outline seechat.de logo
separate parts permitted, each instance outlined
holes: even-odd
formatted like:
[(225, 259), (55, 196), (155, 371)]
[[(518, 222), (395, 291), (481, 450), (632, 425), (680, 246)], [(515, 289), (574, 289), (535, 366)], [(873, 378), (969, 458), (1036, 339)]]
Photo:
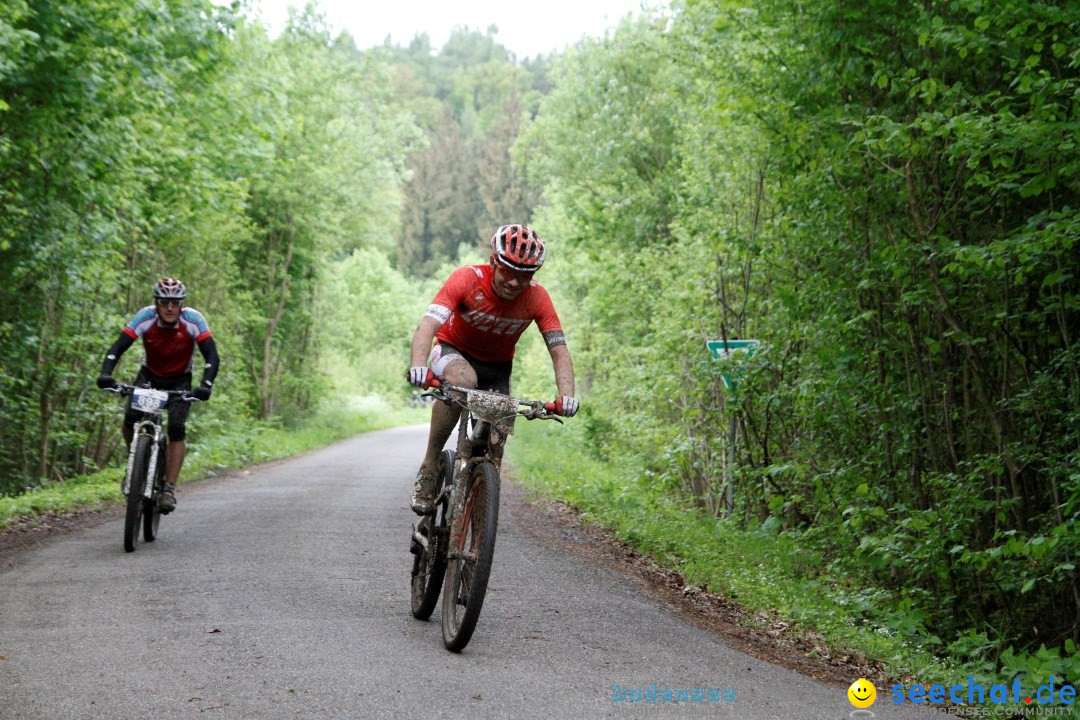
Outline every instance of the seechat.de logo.
[(1048, 684), (1040, 685), (1034, 694), (1023, 690), (1019, 679), (1015, 678), (1011, 686), (1003, 684), (994, 684), (989, 687), (986, 693), (983, 685), (976, 682), (973, 675), (969, 675), (966, 684), (954, 684), (950, 688), (937, 683), (927, 688), (920, 685), (912, 685), (909, 690), (902, 685), (892, 685), (891, 703), (902, 704), (908, 702), (918, 705), (925, 703), (932, 705), (939, 705), (947, 701), (957, 704), (982, 705), (987, 702), (994, 705), (1002, 705), (1011, 702), (1022, 707), (1058, 703), (1062, 705), (1072, 705), (1076, 697), (1076, 687), (1066, 683), (1059, 683), (1055, 677), (1051, 675)]

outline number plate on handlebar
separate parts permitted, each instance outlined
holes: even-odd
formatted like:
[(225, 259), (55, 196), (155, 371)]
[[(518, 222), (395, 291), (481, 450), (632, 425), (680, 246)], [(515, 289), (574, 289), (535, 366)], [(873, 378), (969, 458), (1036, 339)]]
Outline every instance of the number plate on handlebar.
[(470, 390), (468, 394), (468, 410), (472, 416), (488, 422), (494, 427), (507, 435), (513, 434), (517, 408), (517, 402), (514, 398), (497, 393), (477, 390)]
[(163, 411), (167, 404), (169, 396), (167, 392), (163, 391), (145, 388), (135, 388), (132, 393), (132, 408), (139, 411), (147, 413), (159, 413)]

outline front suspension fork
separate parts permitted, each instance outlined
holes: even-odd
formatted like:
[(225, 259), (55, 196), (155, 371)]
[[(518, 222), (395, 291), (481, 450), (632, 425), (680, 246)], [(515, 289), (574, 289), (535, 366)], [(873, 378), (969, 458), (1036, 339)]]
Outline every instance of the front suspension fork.
[(148, 499), (152, 498), (157, 465), (160, 458), (160, 443), (162, 430), (160, 426), (147, 420), (143, 420), (136, 424), (133, 430), (132, 441), (129, 448), (129, 454), (127, 468), (122, 485), (122, 493), (126, 497), (130, 494), (131, 478), (134, 466), (134, 459), (139, 436), (144, 433), (151, 436), (151, 452), (147, 470), (147, 480), (143, 488), (143, 498)]

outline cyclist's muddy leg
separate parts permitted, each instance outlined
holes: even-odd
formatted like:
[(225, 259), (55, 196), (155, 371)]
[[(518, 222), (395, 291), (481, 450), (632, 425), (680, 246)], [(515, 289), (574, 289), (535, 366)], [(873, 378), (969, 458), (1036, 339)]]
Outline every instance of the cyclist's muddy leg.
[[(443, 402), (434, 402), (432, 409), (432, 417), (426, 454), (421, 466), (421, 472), (430, 473), (438, 472), (439, 455), (458, 422), (461, 410), (456, 406), (449, 405)], [(449, 364), (443, 372), (443, 379), (453, 385), (470, 388), (476, 387), (477, 377), (471, 365), (466, 360), (458, 360)]]
[(126, 422), (122, 424), (122, 435), (124, 439), (126, 447), (130, 448), (130, 445), (133, 438), (133, 426), (126, 423)]

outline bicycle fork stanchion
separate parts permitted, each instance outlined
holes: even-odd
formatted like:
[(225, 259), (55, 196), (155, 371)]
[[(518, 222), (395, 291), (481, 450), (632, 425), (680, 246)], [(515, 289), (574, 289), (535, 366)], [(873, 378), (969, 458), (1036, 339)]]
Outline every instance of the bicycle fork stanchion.
[(137, 436), (133, 433), (131, 441), (129, 445), (129, 453), (127, 467), (122, 484), (122, 493), (125, 498), (130, 494), (130, 488), (131, 478), (133, 471), (134, 461), (137, 443)]
[(468, 481), (469, 463), (474, 447), (468, 412), (462, 411), (458, 425), (459, 452), (455, 459), (455, 465), (453, 475), (453, 484), (450, 490), (448, 506), (448, 514), (453, 520), (449, 525), (449, 535), (447, 557), (452, 560), (460, 557), (459, 548), (460, 536), (462, 529), (460, 519), (464, 510), (466, 487)]
[(161, 456), (160, 447), (161, 435), (160, 428), (150, 421), (141, 421), (133, 428), (132, 439), (129, 448), (129, 454), (126, 473), (123, 482), (122, 493), (126, 498), (130, 493), (130, 487), (135, 455), (138, 443), (138, 439), (143, 432), (144, 426), (150, 425), (153, 432), (151, 436), (151, 452), (147, 472), (148, 481), (144, 483), (142, 496), (147, 499), (151, 499), (154, 487), (153, 481), (156, 476), (157, 464)]
[(461, 540), (461, 533), (466, 531), (462, 526), (466, 491), (468, 463), (467, 459), (460, 459), (456, 461), (458, 466), (455, 475), (455, 484), (450, 496), (449, 504), (452, 509), (449, 516), (455, 520), (449, 525), (448, 559), (459, 559), (462, 555), (459, 547)]
[(154, 433), (152, 436), (151, 453), (147, 473), (147, 479), (144, 484), (143, 497), (149, 501), (153, 496), (156, 479), (157, 464), (161, 458), (161, 447), (160, 443), (161, 439), (161, 427), (150, 423), (153, 427)]
[(416, 543), (423, 551), (427, 551), (428, 547), (428, 540), (417, 530), (415, 524), (412, 538), (414, 543)]

